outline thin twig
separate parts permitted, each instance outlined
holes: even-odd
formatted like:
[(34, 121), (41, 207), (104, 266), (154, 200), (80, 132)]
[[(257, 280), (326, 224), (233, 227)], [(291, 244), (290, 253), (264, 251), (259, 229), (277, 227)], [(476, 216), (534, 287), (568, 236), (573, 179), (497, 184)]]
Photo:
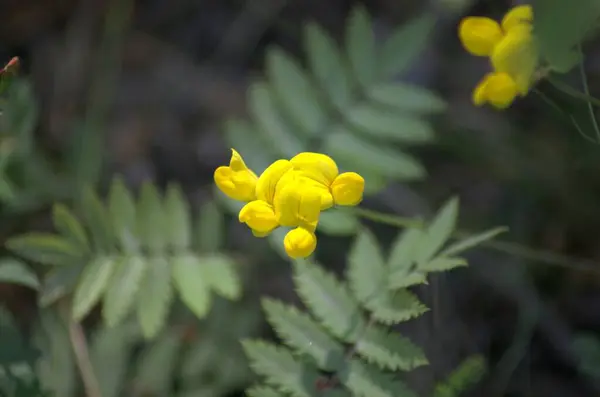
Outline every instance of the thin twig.
[(94, 370), (90, 359), (87, 341), (83, 330), (80, 324), (70, 319), (68, 322), (69, 336), (73, 351), (75, 355), (77, 367), (78, 367), (86, 393), (87, 397), (102, 397), (100, 386), (94, 372)]

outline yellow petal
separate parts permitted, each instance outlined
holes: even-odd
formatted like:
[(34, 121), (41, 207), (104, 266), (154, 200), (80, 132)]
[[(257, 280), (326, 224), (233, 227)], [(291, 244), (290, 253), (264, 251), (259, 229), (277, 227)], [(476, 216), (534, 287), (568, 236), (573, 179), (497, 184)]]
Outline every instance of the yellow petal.
[(294, 229), (287, 233), (284, 239), (284, 247), (287, 254), (294, 259), (307, 257), (313, 253), (316, 248), (317, 240), (314, 233), (299, 226), (298, 228)]
[(482, 106), (487, 102), (486, 89), (490, 79), (493, 74), (488, 72), (484, 77), (476, 86), (473, 92), (472, 99), (473, 103), (477, 106)]
[(255, 199), (255, 190), (257, 179), (255, 174), (249, 170), (245, 170), (237, 172), (233, 171), (230, 167), (222, 166), (216, 169), (214, 173), (214, 180), (218, 188), (226, 195), (232, 199), (247, 202)]
[(275, 196), (276, 188), (280, 179), (289, 171), (292, 169), (292, 164), (287, 160), (277, 160), (268, 167), (259, 177), (256, 187), (256, 194), (258, 199), (272, 204)]
[[(491, 73), (485, 77), (483, 82), (476, 88), (473, 98), (477, 105), (480, 105), (487, 102), (499, 109), (504, 109), (511, 105), (518, 93), (517, 86), (514, 80), (507, 73)], [(482, 92), (477, 93), (478, 89)]]
[(320, 194), (321, 198), (321, 211), (331, 208), (333, 205), (333, 198), (329, 186), (307, 177), (305, 173), (299, 170), (293, 169), (284, 174), (279, 181), (276, 188), (276, 195), (289, 184), (296, 184), (300, 183), (307, 187), (309, 187)]
[(254, 231), (261, 234), (264, 233), (268, 233), (277, 227), (278, 225), (273, 207), (264, 201), (259, 200), (255, 200), (248, 203), (240, 210), (238, 218), (241, 223), (245, 223)]
[(232, 154), (230, 161), (230, 168), (234, 171), (240, 171), (249, 170), (240, 154), (235, 150), (231, 148)]
[(529, 25), (520, 24), (513, 27), (495, 47), (490, 57), (494, 71), (509, 74), (516, 83), (520, 94), (524, 95), (529, 91), (538, 62), (538, 56), (531, 29)]
[(300, 182), (287, 184), (282, 190), (278, 192), (274, 199), (275, 207), (275, 211), (279, 224), (290, 227), (301, 226), (314, 230), (318, 222), (321, 204), (321, 196), (318, 190), (305, 183)]
[(339, 172), (335, 161), (328, 156), (324, 154), (309, 152), (304, 152), (298, 154), (290, 160), (295, 170), (301, 171), (303, 175), (329, 187)]
[(530, 5), (519, 5), (511, 9), (506, 13), (501, 22), (502, 29), (506, 32), (510, 30), (514, 27), (521, 24), (531, 24), (533, 21), (533, 7)]
[(490, 55), (494, 47), (502, 38), (503, 34), (500, 25), (492, 19), (485, 17), (466, 17), (459, 23), (459, 38), (464, 48), (470, 53), (477, 56), (486, 56)]
[(364, 178), (358, 174), (353, 172), (347, 172), (339, 175), (333, 182), (331, 186), (331, 189), (334, 201), (336, 205), (347, 206), (354, 206), (358, 204), (362, 201), (365, 183)]

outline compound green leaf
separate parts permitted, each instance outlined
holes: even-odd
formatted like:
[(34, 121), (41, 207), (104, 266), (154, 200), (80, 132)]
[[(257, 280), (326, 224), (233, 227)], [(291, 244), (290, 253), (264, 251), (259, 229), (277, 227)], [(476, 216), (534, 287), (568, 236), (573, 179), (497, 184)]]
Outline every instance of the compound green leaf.
[(314, 23), (308, 23), (305, 28), (305, 35), (304, 42), (306, 46), (306, 52), (311, 69), (319, 85), (326, 93), (330, 100), (337, 109), (343, 109), (347, 107), (351, 99), (351, 90), (352, 88), (350, 76), (348, 72), (348, 66), (344, 60), (338, 46), (327, 32), (321, 27)]
[(85, 229), (69, 208), (62, 204), (58, 203), (53, 205), (53, 222), (56, 229), (67, 239), (79, 245), (82, 249), (87, 250), (89, 247), (89, 243)]
[(352, 391), (354, 396), (359, 397), (416, 397), (416, 394), (409, 389), (404, 383), (394, 378), (393, 374), (386, 373), (382, 372), (375, 367), (371, 365), (363, 363), (356, 359), (347, 362), (346, 368), (339, 373), (340, 380), (346, 387)]
[(319, 266), (302, 260), (298, 260), (293, 263), (295, 285), (302, 300), (323, 326), (334, 335), (345, 341), (355, 341), (365, 323), (359, 307), (350, 294), (346, 285), (338, 281), (335, 276), (327, 272)]
[(462, 258), (452, 257), (436, 257), (430, 261), (423, 263), (419, 266), (419, 270), (425, 272), (441, 272), (451, 270), (457, 267), (464, 267), (468, 265), (466, 260)]
[(367, 95), (370, 99), (378, 103), (389, 106), (410, 114), (421, 114), (438, 113), (443, 111), (447, 108), (447, 104), (443, 99), (428, 89), (412, 84), (401, 82), (395, 82), (391, 83), (384, 83), (376, 85), (370, 88)]
[(389, 290), (379, 294), (377, 297), (369, 301), (365, 304), (366, 308), (370, 311), (372, 316), (378, 321), (384, 324), (390, 325), (402, 322), (417, 317), (421, 315), (429, 310), (414, 294), (407, 290), (397, 290), (393, 291)]
[(364, 88), (371, 85), (376, 78), (376, 61), (375, 40), (370, 15), (364, 6), (358, 5), (353, 8), (348, 20), (346, 32), (346, 45), (347, 53), (353, 73), (355, 77)]
[(397, 150), (392, 149), (387, 145), (376, 145), (358, 137), (344, 127), (339, 126), (327, 136), (324, 143), (323, 152), (328, 154), (336, 159), (341, 168), (351, 169), (359, 173), (372, 173), (393, 179), (406, 181), (420, 179), (424, 177), (426, 173), (423, 167), (413, 156)]
[(115, 177), (112, 182), (109, 194), (109, 200), (108, 209), (120, 246), (125, 252), (132, 253), (139, 252), (139, 244), (136, 226), (136, 210), (135, 201), (131, 193), (120, 177)]
[(189, 205), (179, 186), (171, 183), (167, 188), (164, 207), (166, 219), (167, 227), (164, 231), (167, 237), (169, 243), (175, 250), (183, 250), (189, 248), (191, 241), (191, 234), (192, 230), (190, 210)]
[(445, 380), (445, 381), (437, 385), (434, 392), (434, 397), (458, 397), (464, 395), (467, 390), (481, 380), (486, 371), (486, 365), (485, 358), (480, 355), (474, 355), (464, 360)]
[(277, 100), (274, 96), (272, 90), (266, 82), (258, 82), (251, 85), (248, 91), (250, 111), (260, 131), (265, 137), (274, 150), (282, 157), (290, 158), (301, 152), (303, 148), (303, 142), (294, 134), (286, 120), (282, 117), (281, 112), (277, 105)]
[(73, 321), (79, 322), (90, 312), (107, 288), (117, 265), (117, 260), (112, 257), (101, 256), (94, 259), (84, 268), (79, 281), (74, 292), (72, 312)]
[(426, 274), (416, 269), (415, 258), (416, 248), (418, 247), (420, 239), (423, 237), (423, 232), (418, 229), (405, 229), (396, 239), (393, 244), (388, 260), (388, 264), (390, 269), (389, 288), (394, 289), (405, 288), (417, 284), (422, 284), (426, 282)]
[(244, 340), (242, 343), (243, 348), (250, 361), (250, 366), (256, 373), (265, 377), (266, 383), (275, 387), (280, 391), (288, 394), (294, 397), (312, 397), (319, 394), (316, 388), (319, 375), (316, 369), (295, 359), (289, 350), (282, 347), (278, 347), (272, 344), (258, 340)]
[(262, 306), (267, 315), (267, 319), (278, 335), (285, 343), (299, 353), (312, 358), (320, 369), (332, 371), (339, 368), (344, 359), (344, 347), (334, 339), (309, 317), (310, 316), (301, 312), (296, 308), (272, 299), (266, 298), (262, 300)]
[(334, 236), (342, 236), (353, 235), (358, 229), (360, 225), (360, 222), (357, 217), (350, 213), (336, 208), (332, 208), (320, 214), (318, 229), (326, 234)]
[(222, 254), (209, 254), (198, 257), (197, 261), (203, 274), (205, 284), (217, 294), (231, 300), (236, 300), (240, 298), (242, 288), (240, 279), (234, 260), (229, 256)]
[(83, 217), (86, 225), (90, 230), (92, 242), (97, 251), (105, 253), (111, 252), (115, 249), (116, 237), (111, 220), (108, 215), (108, 211), (95, 191), (91, 187), (86, 187), (82, 194), (81, 205)]
[(200, 252), (216, 252), (221, 247), (225, 232), (224, 227), (224, 221), (222, 212), (214, 200), (209, 200), (201, 205), (201, 206), (196, 224), (197, 246)]
[(140, 395), (144, 395), (165, 396), (172, 395), (171, 388), (171, 384), (176, 366), (181, 353), (182, 339), (177, 332), (167, 332), (143, 350), (138, 362), (134, 377), (136, 384), (140, 385)]
[(445, 203), (441, 210), (439, 210), (435, 217), (427, 228), (415, 254), (415, 260), (420, 265), (428, 261), (438, 252), (451, 236), (454, 231), (458, 215), (458, 199), (452, 198)]
[(102, 312), (105, 322), (109, 327), (113, 327), (119, 324), (131, 310), (134, 304), (136, 296), (143, 280), (148, 267), (146, 259), (140, 256), (133, 256), (124, 258), (118, 262), (113, 276), (105, 293)]
[(0, 260), (0, 283), (8, 283), (21, 285), (37, 290), (40, 288), (40, 283), (36, 274), (22, 261), (12, 258), (4, 258)]
[(28, 260), (46, 265), (52, 265), (57, 266), (70, 265), (82, 259), (85, 255), (81, 248), (70, 241), (57, 235), (46, 233), (33, 232), (11, 238), (6, 243), (6, 247), (14, 253)]
[(173, 296), (173, 290), (171, 282), (171, 275), (172, 271), (170, 262), (161, 257), (148, 258), (148, 269), (146, 270), (144, 279), (137, 295), (137, 315), (144, 337), (150, 339), (156, 336), (163, 328), (168, 316)]
[(388, 331), (380, 326), (373, 325), (368, 328), (360, 339), (356, 343), (356, 351), (368, 361), (383, 369), (408, 371), (420, 366), (427, 365), (428, 361), (425, 356), (422, 350), (408, 339), (396, 333)]
[(173, 260), (173, 271), (172, 275), (175, 286), (179, 293), (180, 298), (192, 312), (199, 318), (204, 318), (209, 311), (211, 302), (210, 285), (201, 262), (197, 257), (188, 254), (186, 255), (178, 255)]
[(308, 136), (313, 136), (319, 133), (327, 119), (327, 116), (315, 88), (305, 72), (293, 58), (278, 48), (273, 48), (268, 52), (266, 57), (267, 73), (279, 100), (288, 115), (301, 129)]
[(380, 53), (379, 72), (380, 78), (384, 79), (389, 78), (405, 71), (416, 59), (425, 48), (430, 34), (434, 29), (436, 22), (436, 17), (430, 14), (425, 15), (415, 18), (394, 33), (386, 40)]
[(45, 277), (38, 293), (38, 302), (41, 307), (46, 307), (52, 304), (74, 290), (75, 287), (86, 264), (81, 263), (73, 266), (56, 268), (49, 272)]
[(351, 109), (347, 115), (348, 121), (365, 134), (383, 140), (411, 144), (424, 144), (432, 141), (434, 137), (434, 132), (429, 122), (402, 112), (374, 106), (371, 104), (366, 104)]
[(376, 239), (372, 233), (364, 228), (358, 235), (351, 249), (348, 259), (348, 280), (352, 291), (355, 297), (362, 303), (366, 302), (376, 297), (381, 291), (385, 291), (387, 283), (388, 272), (385, 263), (382, 252)]
[(506, 227), (498, 227), (466, 238), (456, 242), (450, 245), (441, 252), (440, 252), (439, 256), (449, 256), (458, 254), (465, 251), (493, 238), (499, 234), (507, 231), (509, 229)]
[(253, 386), (253, 387), (247, 390), (246, 392), (246, 396), (249, 397), (284, 397), (283, 394), (279, 393), (277, 390), (270, 387), (264, 386)]
[(139, 200), (137, 218), (138, 232), (143, 244), (148, 250), (156, 255), (160, 255), (165, 250), (167, 241), (165, 232), (166, 224), (165, 212), (161, 200), (161, 196), (156, 187), (152, 182), (147, 181), (143, 184)]

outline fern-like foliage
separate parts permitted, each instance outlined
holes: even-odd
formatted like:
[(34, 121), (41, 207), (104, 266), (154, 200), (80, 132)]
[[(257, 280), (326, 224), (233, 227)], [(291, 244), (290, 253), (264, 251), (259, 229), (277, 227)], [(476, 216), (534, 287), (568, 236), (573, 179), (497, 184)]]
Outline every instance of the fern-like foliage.
[[(31, 261), (54, 267), (44, 279), (40, 296), (41, 303), (48, 304), (67, 293), (73, 291), (72, 317), (79, 322), (101, 301), (104, 321), (110, 327), (120, 324), (133, 310), (146, 337), (155, 336), (165, 324), (175, 292), (197, 317), (203, 318), (210, 310), (212, 291), (228, 299), (237, 299), (240, 295), (240, 281), (232, 258), (215, 251), (214, 236), (201, 244), (210, 250), (198, 252), (190, 208), (177, 185), (170, 185), (163, 196), (152, 183), (144, 183), (137, 202), (120, 178), (115, 178), (111, 186), (106, 205), (92, 189), (84, 191), (80, 204), (81, 220), (73, 212), (61, 203), (54, 206), (53, 221), (58, 233), (29, 233), (9, 239), (6, 245), (11, 251)], [(214, 221), (214, 217), (199, 220), (200, 224)], [(199, 229), (209, 229), (210, 225), (200, 225)]]
[(483, 356), (478, 355), (474, 355), (463, 361), (442, 383), (438, 384), (435, 390), (434, 397), (458, 397), (469, 388), (481, 380), (486, 371), (486, 362)]
[[(306, 261), (295, 261), (293, 267), (295, 287), (302, 301), (308, 309), (308, 313), (273, 299), (265, 298), (262, 303), (267, 319), (281, 340), (282, 346), (262, 340), (244, 340), (243, 346), (250, 359), (253, 370), (264, 379), (265, 386), (256, 386), (248, 391), (249, 396), (282, 396), (305, 397), (328, 396), (403, 397), (416, 395), (396, 376), (399, 371), (407, 371), (429, 364), (424, 352), (409, 339), (390, 329), (391, 325), (410, 320), (424, 314), (428, 309), (408, 287), (426, 283), (427, 273), (447, 270), (466, 265), (466, 261), (456, 255), (482, 239), (484, 235), (447, 245), (448, 240), (455, 227), (458, 209), (457, 199), (450, 199), (423, 230), (409, 230), (401, 234), (393, 244), (390, 254), (386, 257), (372, 234), (366, 229), (359, 231), (349, 256), (345, 280), (341, 280), (317, 264)], [(458, 391), (473, 378), (477, 362), (469, 361), (451, 377), (447, 387), (440, 386), (440, 391)], [(439, 394), (447, 397), (454, 394)]]
[[(241, 152), (247, 164), (259, 173), (277, 158), (289, 158), (300, 152), (311, 151), (328, 154), (337, 162), (341, 170), (358, 172), (366, 178), (365, 195), (377, 193), (392, 181), (411, 181), (425, 177), (426, 171), (419, 161), (404, 149), (411, 145), (422, 145), (434, 141), (434, 131), (425, 116), (442, 112), (447, 107), (441, 98), (428, 89), (397, 80), (397, 76), (405, 72), (424, 48), (427, 39), (435, 24), (435, 17), (425, 14), (396, 31), (380, 46), (375, 42), (371, 17), (363, 6), (358, 6), (349, 14), (344, 43), (338, 43), (319, 25), (312, 23), (305, 25), (303, 40), (307, 67), (278, 47), (271, 47), (266, 53), (266, 73), (264, 79), (253, 82), (248, 91), (249, 119), (228, 119), (223, 126), (227, 143)], [(351, 235), (358, 231), (359, 224), (351, 214), (329, 210), (321, 215), (319, 229), (328, 234)], [(239, 206), (217, 194), (227, 202), (229, 210), (238, 211)], [(272, 239), (280, 239), (279, 233), (274, 233)]]

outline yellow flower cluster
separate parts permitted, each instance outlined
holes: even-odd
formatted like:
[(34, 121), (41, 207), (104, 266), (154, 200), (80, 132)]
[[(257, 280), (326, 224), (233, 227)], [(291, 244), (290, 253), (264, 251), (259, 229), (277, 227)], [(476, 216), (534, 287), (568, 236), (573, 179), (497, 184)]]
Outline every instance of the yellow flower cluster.
[(309, 256), (315, 250), (317, 242), (315, 232), (321, 211), (327, 210), (335, 205), (346, 206), (355, 206), (362, 201), (365, 180), (358, 174), (353, 172), (339, 173), (336, 163), (329, 157), (323, 154), (307, 152), (301, 153), (289, 160), (282, 159), (273, 162), (259, 177), (247, 167), (239, 153), (232, 149), (232, 155), (229, 166), (222, 166), (215, 169), (214, 178), (217, 187), (228, 197), (246, 203), (239, 213), (239, 221), (249, 226), (255, 236), (264, 237), (280, 226), (291, 227), (284, 240), (284, 246), (287, 253), (291, 258), (301, 258)]
[(499, 109), (504, 109), (511, 105), (517, 96), (525, 96), (530, 89), (538, 63), (538, 57), (533, 35), (533, 8), (529, 5), (521, 5), (513, 8), (505, 15), (500, 23), (486, 17), (467, 17), (462, 20), (459, 26), (459, 37), (462, 44), (467, 51), (476, 56), (489, 57), (493, 71), (486, 74), (473, 91), (473, 103), (478, 106), (488, 103)]

